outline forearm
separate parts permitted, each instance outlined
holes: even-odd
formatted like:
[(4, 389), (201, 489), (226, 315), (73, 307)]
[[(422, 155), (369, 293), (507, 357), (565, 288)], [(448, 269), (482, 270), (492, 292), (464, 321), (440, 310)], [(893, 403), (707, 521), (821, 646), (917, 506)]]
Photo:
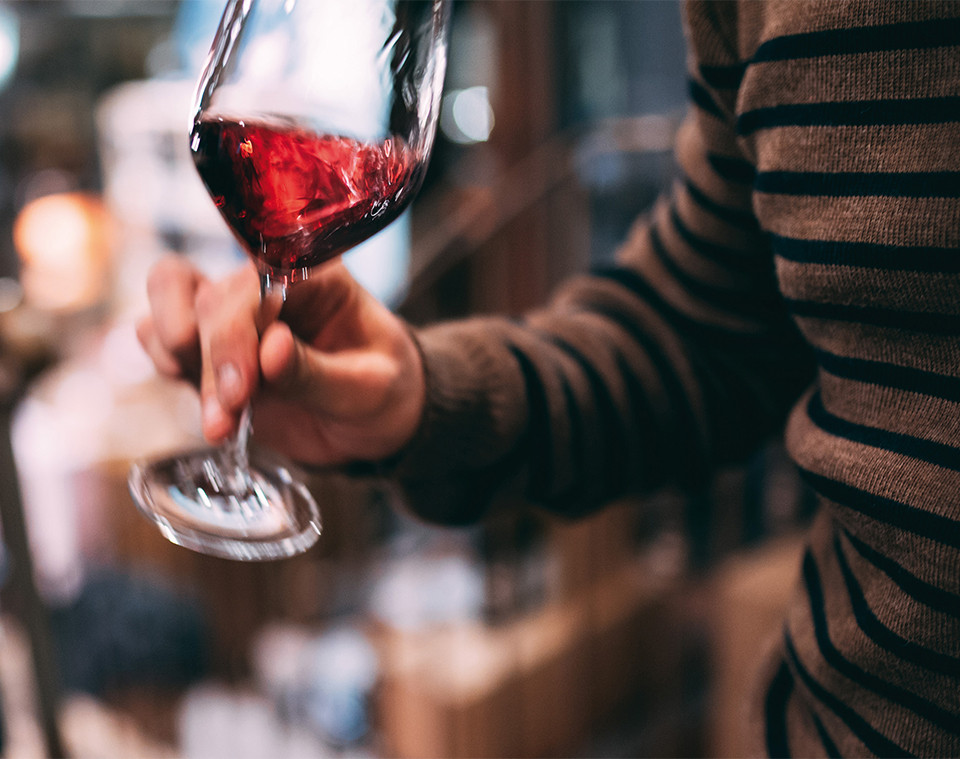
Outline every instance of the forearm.
[(584, 277), (568, 284), (550, 306), (517, 323), (491, 317), (443, 325), (417, 333), (426, 366), (427, 408), (420, 430), (394, 472), (407, 492), (410, 509), (432, 521), (461, 524), (478, 518), (499, 490), (512, 490), (558, 513), (575, 516), (627, 492), (645, 492), (670, 482), (690, 485), (705, 481), (716, 466), (742, 459), (779, 427), (793, 399), (808, 382), (810, 366), (789, 321), (758, 314), (752, 326), (743, 316), (717, 322), (693, 318), (660, 292), (660, 284), (627, 256), (624, 264), (603, 276)]
[[(518, 323), (481, 319), (425, 331), (420, 338), (428, 371), (428, 413), (413, 455), (399, 472), (411, 495), (413, 508), (430, 517), (451, 514), (460, 522), (483, 512), (480, 503), (500, 485), (521, 489), (525, 496), (563, 514), (579, 514), (625, 492), (649, 490), (669, 482), (689, 484), (705, 481), (716, 466), (742, 459), (782, 425), (788, 409), (812, 377), (813, 359), (786, 313), (777, 285), (769, 240), (752, 213), (754, 165), (737, 140), (732, 89), (712, 85), (696, 57), (690, 62), (694, 103), (678, 138), (676, 153), (682, 177), (648, 218), (638, 224), (611, 269), (567, 283), (548, 306)], [(737, 51), (721, 42), (733, 24), (734, 6), (706, 6), (690, 27), (695, 50), (706, 51), (710, 72), (738, 66)]]

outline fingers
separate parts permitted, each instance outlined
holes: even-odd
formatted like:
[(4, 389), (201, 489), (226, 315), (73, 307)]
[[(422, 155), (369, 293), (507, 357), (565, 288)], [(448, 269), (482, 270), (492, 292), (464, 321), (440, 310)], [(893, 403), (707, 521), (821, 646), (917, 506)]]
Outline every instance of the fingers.
[(338, 259), (327, 263), (313, 272), (307, 280), (290, 288), (282, 313), (284, 321), (295, 326), (295, 332), (303, 341), (322, 349), (341, 346), (346, 342), (362, 341), (364, 336), (356, 334), (357, 316), (362, 309), (362, 299), (370, 297), (352, 277), (343, 263)]
[(148, 287), (153, 315), (139, 324), (138, 336), (160, 372), (196, 379), (200, 388), (205, 438), (216, 443), (235, 432), (242, 411), (257, 393), (259, 407), (280, 403), (286, 416), (265, 426), (280, 433), (284, 445), (295, 439), (302, 443), (300, 454), (310, 449), (312, 460), (323, 461), (381, 457), (397, 450), (413, 435), (424, 405), (423, 370), (417, 346), (400, 321), (362, 289), (340, 265), (325, 267), (293, 291), (283, 308), (283, 322), (275, 321), (281, 302), (261, 306), (257, 274), (251, 265), (222, 281), (211, 282), (182, 260), (171, 259), (155, 267)]
[(251, 270), (245, 269), (219, 283), (202, 282), (196, 291), (195, 308), (202, 360), (200, 384), (204, 434), (210, 441), (219, 441), (234, 431), (241, 412), (253, 394), (259, 380), (258, 351), (259, 336), (257, 321), (259, 311), (256, 279)]
[(139, 321), (136, 325), (136, 334), (141, 345), (159, 373), (165, 376), (176, 378), (186, 374), (182, 365), (165, 347), (160, 339), (152, 318), (148, 317)]
[(159, 371), (167, 376), (179, 376), (195, 380), (199, 376), (200, 359), (199, 338), (194, 309), (196, 291), (203, 279), (202, 275), (192, 266), (182, 259), (171, 257), (159, 261), (152, 269), (147, 279), (147, 291), (152, 315), (137, 324), (138, 339)]
[(265, 385), (273, 394), (299, 403), (307, 410), (331, 421), (348, 421), (362, 423), (381, 415), (392, 416), (390, 409), (403, 405), (405, 401), (418, 404), (416, 394), (422, 381), (422, 369), (416, 349), (411, 343), (408, 351), (388, 347), (391, 341), (329, 352), (315, 349), (295, 337), (287, 324), (279, 322), (270, 326), (261, 338), (260, 351), (260, 366)]
[[(322, 445), (312, 451), (306, 442), (297, 445), (296, 455), (314, 455), (317, 461), (338, 462), (358, 459), (373, 460), (392, 455), (409, 441), (419, 425), (425, 402), (424, 375), (419, 353), (412, 338), (398, 320), (375, 320), (366, 327), (379, 337), (363, 345), (353, 345), (334, 351), (320, 350), (297, 339), (284, 322), (271, 325), (263, 335), (260, 348), (260, 364), (264, 383), (261, 410), (271, 402), (293, 403), (316, 422), (313, 441)], [(280, 443), (287, 445), (291, 441), (282, 439)]]
[(293, 287), (283, 310), (283, 321), (269, 325), (262, 333), (259, 361), (263, 377), (272, 392), (290, 398), (295, 398), (312, 412), (336, 418), (355, 416), (376, 402), (391, 381), (390, 374), (394, 367), (383, 344), (383, 323), (371, 316), (383, 309), (359, 285), (340, 262), (332, 262), (313, 273), (303, 285)]
[(286, 323), (275, 323), (264, 333), (260, 348), (260, 363), (264, 379), (272, 391), (289, 399), (295, 399), (311, 411), (334, 419), (360, 416), (383, 395), (383, 388), (390, 384), (393, 369), (387, 357), (379, 351), (361, 349), (327, 353), (313, 349), (294, 337)]
[(257, 348), (258, 338), (259, 291), (256, 274), (250, 266), (219, 282), (213, 283), (182, 258), (169, 257), (156, 264), (149, 274), (147, 285), (151, 314), (137, 325), (138, 338), (159, 372), (164, 375), (189, 379), (200, 386), (204, 434), (210, 441), (219, 441), (234, 431), (241, 412), (253, 393), (259, 379)]

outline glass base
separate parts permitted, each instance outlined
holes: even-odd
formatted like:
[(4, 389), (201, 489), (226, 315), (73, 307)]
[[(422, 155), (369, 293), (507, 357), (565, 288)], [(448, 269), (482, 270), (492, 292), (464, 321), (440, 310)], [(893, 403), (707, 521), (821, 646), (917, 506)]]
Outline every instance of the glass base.
[(229, 559), (252, 561), (280, 559), (303, 553), (315, 543), (321, 532), (319, 510), (312, 496), (289, 462), (277, 455), (260, 449), (250, 449), (248, 469), (238, 466), (223, 450), (211, 448), (134, 464), (129, 477), (130, 492), (139, 509), (158, 526), (163, 535), (171, 542), (199, 552)]

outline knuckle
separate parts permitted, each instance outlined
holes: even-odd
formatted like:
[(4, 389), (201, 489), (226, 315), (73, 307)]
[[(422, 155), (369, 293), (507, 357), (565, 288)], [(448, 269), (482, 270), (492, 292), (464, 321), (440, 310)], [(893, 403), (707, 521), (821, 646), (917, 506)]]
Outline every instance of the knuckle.
[(166, 336), (165, 347), (172, 352), (179, 355), (186, 354), (196, 349), (199, 343), (199, 336), (193, 325), (185, 322), (182, 322), (168, 330)]
[(233, 273), (228, 279), (230, 288), (248, 292), (259, 293), (259, 280), (256, 270), (252, 267), (242, 267)]
[(204, 319), (209, 318), (216, 310), (218, 299), (217, 289), (213, 284), (207, 283), (201, 283), (196, 290), (194, 298), (194, 308), (199, 318)]
[(149, 318), (144, 318), (137, 321), (135, 325), (135, 333), (139, 343), (142, 347), (147, 348), (154, 333), (152, 320)]
[(184, 265), (176, 259), (169, 257), (164, 257), (152, 265), (147, 277), (147, 291), (151, 296), (161, 294), (174, 286), (184, 278)]

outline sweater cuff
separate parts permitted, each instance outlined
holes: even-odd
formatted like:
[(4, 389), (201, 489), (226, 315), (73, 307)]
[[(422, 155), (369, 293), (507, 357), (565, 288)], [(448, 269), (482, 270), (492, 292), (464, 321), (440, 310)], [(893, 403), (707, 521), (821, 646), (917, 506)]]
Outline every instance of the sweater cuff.
[(491, 332), (508, 332), (512, 326), (504, 320), (477, 319), (410, 331), (423, 360), (426, 391), (424, 414), (414, 438), (400, 454), (387, 462), (381, 462), (381, 471), (399, 482), (407, 496), (407, 506), (417, 515), (430, 521), (448, 524), (463, 524), (479, 518), (492, 495), (490, 478), (483, 475), (506, 458), (515, 447), (526, 424), (526, 408), (522, 375), (515, 359), (507, 347), (508, 339), (491, 339)]

